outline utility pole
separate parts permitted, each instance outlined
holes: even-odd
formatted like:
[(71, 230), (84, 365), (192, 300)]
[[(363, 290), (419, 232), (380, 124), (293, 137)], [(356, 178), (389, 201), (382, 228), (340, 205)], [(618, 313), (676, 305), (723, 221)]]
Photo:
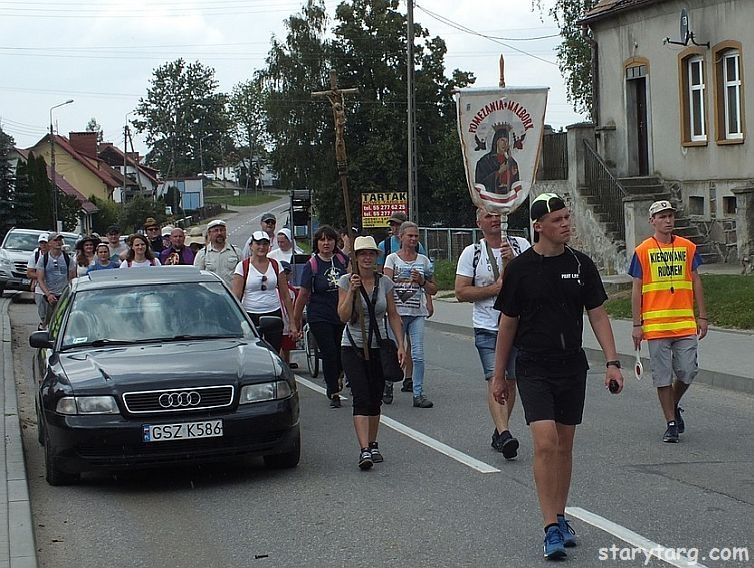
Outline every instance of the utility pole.
[(49, 112), (50, 120), (50, 163), (52, 178), (51, 188), (53, 213), (53, 230), (57, 232), (61, 230), (58, 221), (58, 191), (56, 170), (55, 147), (54, 137), (53, 116), (52, 111), (56, 108), (73, 103), (73, 98), (50, 108)]
[(127, 118), (129, 113), (127, 113), (125, 119), (126, 119), (124, 129), (124, 148), (123, 171), (123, 188), (121, 198), (121, 203), (126, 203), (126, 185), (127, 160), (128, 146), (127, 148), (129, 133), (128, 122)]
[(414, 39), (413, 0), (407, 0), (407, 116), (408, 132), (407, 136), (408, 158), (407, 162), (408, 178), (408, 219), (418, 224), (418, 212), (417, 163), (415, 98), (414, 77), (415, 73), (414, 64)]

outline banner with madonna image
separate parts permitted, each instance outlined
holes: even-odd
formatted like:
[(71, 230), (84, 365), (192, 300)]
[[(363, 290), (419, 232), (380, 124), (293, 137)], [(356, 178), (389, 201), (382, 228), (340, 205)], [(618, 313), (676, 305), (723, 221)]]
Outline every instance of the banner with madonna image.
[(530, 88), (460, 89), (455, 93), (459, 133), (468, 187), (473, 203), (489, 211), (505, 215), (514, 211), (525, 201), (535, 180), (542, 138), (548, 90), (547, 86)]

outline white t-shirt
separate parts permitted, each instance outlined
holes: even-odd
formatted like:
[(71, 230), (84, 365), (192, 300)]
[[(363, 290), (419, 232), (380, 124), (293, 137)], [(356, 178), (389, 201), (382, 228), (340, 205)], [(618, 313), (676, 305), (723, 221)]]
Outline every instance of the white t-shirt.
[(160, 260), (156, 258), (152, 261), (146, 260), (142, 262), (132, 261), (131, 260), (130, 267), (128, 261), (125, 260), (120, 264), (119, 269), (140, 268), (148, 268), (154, 266), (161, 266)]
[(272, 258), (280, 262), (282, 261), (290, 264), (294, 253), (294, 249), (292, 248), (287, 251), (283, 251), (281, 248), (277, 248), (274, 250), (270, 251), (267, 255), (268, 258)]
[(408, 262), (404, 261), (397, 253), (391, 253), (386, 257), (384, 267), (393, 270), (393, 279), (394, 286), (393, 291), (396, 308), (400, 316), (428, 316), (428, 311), (426, 307), (425, 295), (419, 284), (411, 281), (411, 273), (415, 268), (424, 278), (432, 276), (432, 264), (428, 257), (422, 254), (418, 254), (415, 260)]
[[(495, 281), (494, 274), (485, 243), (485, 239), (481, 239), (479, 243), (467, 246), (461, 254), (458, 261), (456, 274), (461, 276), (470, 277), (474, 286), (485, 287), (492, 285)], [(473, 327), (489, 330), (497, 331), (500, 312), (493, 307), (497, 297), (493, 296), (473, 303)], [(527, 240), (521, 237), (508, 236), (508, 240), (517, 255), (531, 247)], [(492, 251), (500, 273), (505, 269), (500, 248), (493, 248)], [(478, 261), (475, 270), (474, 265), (474, 256), (477, 249)]]
[[(277, 274), (283, 272), (282, 266), (277, 262), (278, 272), (275, 272), (273, 262), (269, 262), (266, 272), (263, 275), (250, 261), (249, 266), (248, 276), (245, 283), (242, 304), (245, 310), (249, 313), (267, 313), (276, 311), (281, 309), (281, 303), (278, 295), (277, 286), (278, 279)], [(237, 264), (234, 274), (243, 277), (243, 261)]]

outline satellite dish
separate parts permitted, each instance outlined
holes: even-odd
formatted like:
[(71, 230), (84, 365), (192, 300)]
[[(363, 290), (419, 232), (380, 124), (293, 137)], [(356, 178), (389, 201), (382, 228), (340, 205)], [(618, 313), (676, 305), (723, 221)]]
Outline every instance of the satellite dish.
[(690, 31), (689, 33), (689, 19), (688, 14), (685, 8), (681, 10), (680, 19), (680, 42), (685, 45), (688, 43)]

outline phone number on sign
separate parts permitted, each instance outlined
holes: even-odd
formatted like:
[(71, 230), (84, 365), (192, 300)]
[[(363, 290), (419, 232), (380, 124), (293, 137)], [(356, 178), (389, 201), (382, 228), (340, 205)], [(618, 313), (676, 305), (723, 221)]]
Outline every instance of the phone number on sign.
[(659, 547), (651, 548), (618, 546), (614, 544), (610, 547), (603, 547), (598, 550), (598, 559), (602, 561), (608, 560), (636, 562), (637, 559), (644, 559), (644, 565), (648, 565), (652, 558), (656, 558), (662, 561), (671, 562), (685, 560), (692, 565), (706, 561), (721, 561), (726, 562), (749, 563), (749, 547), (733, 547), (711, 548), (706, 555), (700, 556), (700, 550), (694, 547), (684, 548), (673, 548)]

